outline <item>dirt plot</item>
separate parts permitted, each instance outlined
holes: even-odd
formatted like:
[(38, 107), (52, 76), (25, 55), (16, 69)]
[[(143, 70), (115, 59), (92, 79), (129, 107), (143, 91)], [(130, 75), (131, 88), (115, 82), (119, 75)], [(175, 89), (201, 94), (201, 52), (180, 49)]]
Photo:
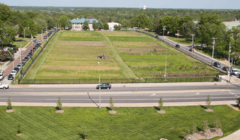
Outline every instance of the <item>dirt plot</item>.
[(98, 46), (102, 46), (107, 44), (105, 42), (97, 41), (57, 41), (57, 44), (64, 45), (85, 45)]
[(113, 31), (111, 32), (104, 32), (105, 35), (110, 36), (146, 36), (144, 34), (136, 33), (138, 32), (126, 31)]

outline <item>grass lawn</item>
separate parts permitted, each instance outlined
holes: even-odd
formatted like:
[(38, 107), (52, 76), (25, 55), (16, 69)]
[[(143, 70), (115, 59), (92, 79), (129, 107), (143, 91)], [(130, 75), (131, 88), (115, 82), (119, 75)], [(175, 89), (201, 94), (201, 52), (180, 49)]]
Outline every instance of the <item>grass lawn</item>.
[[(205, 49), (206, 50), (197, 49), (197, 52), (204, 54), (208, 56), (212, 57), (212, 51)], [(219, 60), (220, 61), (224, 61), (226, 59), (224, 58), (213, 58)]]
[[(12, 46), (13, 45), (16, 45), (16, 47), (22, 48), (27, 44), (29, 44), (27, 43), (31, 41), (31, 38), (26, 38), (25, 36), (25, 40), (24, 37), (20, 37), (15, 40), (24, 40), (23, 42), (15, 42), (17, 41), (13, 42)], [(21, 43), (21, 47), (20, 45)]]
[[(180, 44), (188, 45), (191, 46), (192, 42), (192, 40), (186, 41), (186, 39), (184, 38), (170, 37), (166, 37), (171, 40), (179, 43)], [(194, 42), (194, 45), (202, 45), (200, 43)]]
[[(26, 79), (49, 79), (47, 80), (56, 79), (98, 79), (99, 73), (99, 69), (98, 62), (100, 62), (101, 76), (102, 80), (103, 79), (126, 78), (118, 65), (107, 46), (105, 41), (98, 41), (100, 40), (104, 40), (102, 35), (97, 32), (81, 32), (61, 31), (56, 35), (42, 53), (29, 71), (25, 78)], [(103, 54), (110, 59), (98, 59), (97, 56)], [(75, 37), (80, 38), (77, 42)], [(96, 41), (88, 41), (94, 39)], [(78, 41), (80, 40), (86, 40), (84, 41)]]
[[(167, 77), (171, 78), (186, 77), (199, 77), (214, 76), (219, 72), (197, 60), (178, 51), (174, 49), (162, 42), (156, 39), (146, 35), (142, 36), (137, 36), (139, 35), (129, 37), (121, 36), (123, 34), (119, 34), (120, 30), (119, 32), (113, 32), (109, 35), (105, 32), (107, 36), (112, 42), (119, 54), (122, 59), (135, 74), (137, 77), (146, 78), (161, 78), (164, 76), (165, 72), (166, 52), (167, 54)], [(115, 39), (119, 37), (120, 38), (127, 38), (127, 40), (121, 41)], [(136, 32), (134, 34), (142, 34)], [(111, 35), (117, 33), (113, 36)]]
[[(0, 106), (0, 117), (1, 115), (0, 124), (1, 125), (0, 132), (0, 139), (9, 139), (13, 140), (18, 139), (26, 139), (31, 140), (35, 139), (42, 140), (56, 139), (61, 140), (73, 140), (82, 139), (80, 135), (83, 132), (84, 127), (87, 135), (87, 139), (92, 140), (143, 140), (141, 139), (150, 140), (158, 140), (161, 138), (166, 138), (170, 140), (181, 140), (186, 134), (186, 129), (191, 129), (194, 122), (198, 130), (202, 130), (202, 126), (205, 120), (207, 120), (210, 127), (215, 127), (214, 123), (217, 118), (221, 121), (224, 137), (240, 129), (240, 113), (227, 106), (211, 106), (210, 108), (214, 110), (214, 112), (205, 112), (203, 108), (199, 106), (179, 107), (163, 107), (167, 114), (160, 114), (156, 113), (156, 109), (152, 107), (114, 108), (118, 113), (114, 115), (108, 114), (106, 108), (98, 109), (100, 108), (82, 108), (76, 107), (72, 108), (66, 107), (62, 108), (66, 111), (62, 114), (55, 114), (55, 107), (13, 107), (16, 111), (9, 114), (5, 112), (6, 106)], [(16, 137), (18, 123), (19, 125), (20, 123), (23, 136), (19, 137)], [(213, 140), (219, 139), (221, 137), (218, 137)]]
[(5, 64), (0, 62), (0, 66), (4, 65), (2, 64)]

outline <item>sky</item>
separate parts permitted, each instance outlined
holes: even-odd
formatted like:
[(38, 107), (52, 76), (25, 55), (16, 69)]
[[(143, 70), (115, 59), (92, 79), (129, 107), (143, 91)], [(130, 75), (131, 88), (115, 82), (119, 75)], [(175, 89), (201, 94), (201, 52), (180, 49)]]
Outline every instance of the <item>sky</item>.
[(142, 8), (145, 4), (147, 8), (163, 8), (184, 9), (240, 9), (240, 0), (0, 0), (0, 3), (3, 3), (8, 5), (9, 6), (44, 6), (65, 7), (115, 7), (134, 8)]

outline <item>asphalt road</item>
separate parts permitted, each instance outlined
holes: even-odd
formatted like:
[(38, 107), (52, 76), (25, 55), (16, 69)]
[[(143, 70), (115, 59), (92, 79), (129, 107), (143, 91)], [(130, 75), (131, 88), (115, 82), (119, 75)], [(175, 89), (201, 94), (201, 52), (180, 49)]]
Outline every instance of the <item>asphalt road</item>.
[[(110, 89), (101, 89), (102, 103), (109, 103), (110, 96), (111, 98), (112, 96), (115, 103), (156, 103), (159, 101), (159, 97), (163, 97), (163, 100), (165, 103), (170, 102), (195, 102), (206, 101), (208, 95), (210, 95), (212, 101), (236, 101), (236, 99), (240, 97), (240, 90), (238, 85), (227, 85), (229, 86), (221, 85), (211, 85), (207, 86), (185, 86), (163, 87), (117, 87)], [(8, 96), (10, 96), (12, 102), (23, 102), (46, 103), (56, 103), (59, 95), (63, 103), (98, 103), (99, 99), (99, 90), (92, 88), (13, 88), (6, 90), (0, 90), (0, 102), (7, 102)]]

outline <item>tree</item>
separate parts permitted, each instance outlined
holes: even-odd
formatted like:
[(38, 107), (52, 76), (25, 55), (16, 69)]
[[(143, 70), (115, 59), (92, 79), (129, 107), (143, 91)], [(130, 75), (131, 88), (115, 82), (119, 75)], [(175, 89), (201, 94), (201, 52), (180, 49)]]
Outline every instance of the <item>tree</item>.
[(1, 44), (4, 45), (8, 45), (13, 43), (16, 35), (16, 33), (15, 29), (12, 29), (14, 28), (7, 25), (3, 24), (3, 27), (2, 25), (3, 29), (2, 27), (0, 31), (0, 36)]
[(110, 97), (110, 105), (111, 109), (114, 107), (114, 103), (112, 97)]
[(95, 31), (98, 27), (98, 25), (96, 21), (93, 21), (93, 27)]
[(193, 123), (192, 128), (192, 134), (196, 133), (197, 132), (197, 128), (195, 123)]
[(146, 14), (141, 14), (136, 18), (135, 25), (135, 26), (139, 27), (144, 28), (149, 26), (149, 19)]
[(70, 30), (72, 27), (72, 25), (71, 20), (68, 20), (66, 24), (66, 29)]
[(217, 118), (215, 121), (215, 126), (217, 129), (222, 128), (222, 126), (220, 120)]
[(209, 128), (207, 120), (205, 120), (203, 125), (203, 129), (205, 133)]
[(236, 102), (238, 107), (240, 107), (240, 98), (238, 98)]
[(61, 16), (61, 18), (57, 21), (62, 25), (60, 26), (65, 28), (63, 29), (65, 29), (68, 19), (66, 16)]
[(159, 109), (161, 110), (163, 106), (162, 96), (161, 98), (160, 96), (160, 99), (158, 103)]
[(209, 108), (211, 103), (210, 96), (211, 95), (208, 95), (206, 103), (207, 105), (208, 110)]
[(7, 109), (10, 110), (12, 109), (12, 106), (10, 97), (8, 97), (8, 105)]
[(33, 20), (36, 21), (34, 22), (42, 26), (42, 30), (44, 30), (47, 26), (47, 22), (46, 21), (42, 19), (37, 18)]
[(0, 20), (4, 22), (8, 21), (8, 19), (9, 21), (12, 15), (11, 9), (9, 8), (10, 7), (4, 4), (1, 4), (0, 2)]
[(85, 22), (83, 24), (83, 29), (85, 30), (89, 29), (89, 25), (87, 20), (85, 20)]
[(130, 21), (126, 19), (124, 19), (124, 21), (123, 19), (121, 23), (123, 28), (128, 29), (130, 26)]
[(37, 33), (37, 26), (33, 20), (31, 19), (27, 19), (29, 20), (21, 20), (19, 24), (19, 28), (18, 32), (22, 35), (24, 35), (24, 28), (25, 30), (25, 35), (28, 36), (32, 36), (30, 35), (35, 36)]
[(18, 126), (17, 132), (19, 135), (22, 131), (21, 132), (21, 127), (19, 123)]
[(57, 108), (58, 110), (62, 110), (62, 104), (60, 96), (59, 96), (57, 104)]
[(97, 27), (99, 30), (103, 28), (103, 25), (101, 21), (99, 20), (98, 19)]
[(114, 25), (114, 30), (121, 30), (121, 25)]
[(29, 18), (33, 19), (37, 17), (37, 14), (32, 12), (28, 12), (26, 13), (29, 17)]
[(103, 27), (104, 26), (103, 28), (106, 30), (110, 29), (109, 28), (109, 27), (108, 23), (104, 23)]

